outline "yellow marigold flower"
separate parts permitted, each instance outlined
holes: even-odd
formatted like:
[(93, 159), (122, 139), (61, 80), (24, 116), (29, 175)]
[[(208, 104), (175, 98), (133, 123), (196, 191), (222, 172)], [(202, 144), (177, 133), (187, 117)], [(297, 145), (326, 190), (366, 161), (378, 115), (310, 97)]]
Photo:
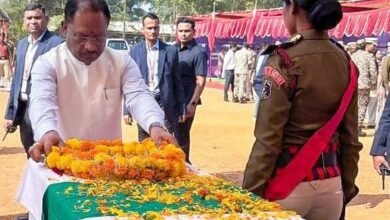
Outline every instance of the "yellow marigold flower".
[(73, 149), (78, 150), (80, 150), (82, 146), (82, 142), (80, 140), (76, 139), (70, 139), (66, 141), (66, 145)]
[(136, 148), (135, 155), (140, 156), (146, 155), (145, 154), (147, 150), (145, 146), (145, 145), (137, 143), (136, 146)]
[(110, 155), (121, 154), (122, 152), (122, 147), (120, 146), (116, 146), (118, 145), (109, 147), (109, 153)]
[(171, 175), (172, 177), (176, 177), (180, 175), (181, 171), (181, 164), (179, 162), (175, 161), (172, 164), (172, 168)]
[(111, 158), (110, 156), (105, 153), (100, 152), (102, 153), (97, 153), (94, 158), (94, 161), (100, 163), (101, 163), (110, 158)]
[(156, 146), (154, 142), (151, 138), (147, 138), (142, 141), (142, 145), (148, 150), (155, 148), (156, 148)]
[(115, 159), (115, 164), (116, 166), (127, 167), (128, 165), (128, 161), (125, 157), (121, 156), (117, 156)]
[(133, 156), (135, 157), (130, 158), (128, 163), (129, 167), (134, 168), (138, 170), (142, 170), (146, 167), (145, 166), (143, 159), (139, 156)]
[(52, 151), (47, 157), (46, 163), (47, 161), (47, 166), (50, 168), (56, 168), (56, 165), (57, 163), (60, 159), (60, 153), (57, 151)]
[(155, 168), (156, 166), (156, 160), (153, 160), (155, 159), (149, 157), (145, 157), (144, 160), (145, 167), (150, 168)]
[(106, 153), (106, 155), (109, 151), (109, 150), (108, 146), (104, 145), (97, 145), (96, 144), (95, 149), (97, 152)]
[(52, 149), (51, 153), (52, 152), (61, 152), (61, 148), (57, 146), (53, 146)]
[(125, 143), (123, 146), (123, 152), (127, 155), (134, 155), (136, 150), (136, 147), (137, 143), (135, 142), (131, 142), (133, 143)]
[(166, 160), (162, 159), (157, 159), (156, 161), (155, 159), (155, 164), (157, 169), (159, 170), (163, 170), (165, 171), (169, 170), (169, 166), (170, 167), (168, 162)]
[(89, 160), (84, 160), (86, 161), (82, 161), (81, 166), (81, 172), (86, 173), (89, 171), (93, 164), (93, 162)]
[(82, 160), (80, 160), (76, 159), (78, 160), (74, 160), (71, 165), (71, 170), (73, 174), (76, 174), (82, 172)]
[(70, 170), (71, 168), (71, 164), (74, 159), (74, 157), (72, 155), (68, 154), (69, 155), (65, 155), (61, 156), (59, 160), (57, 161), (56, 166), (58, 169), (63, 170)]

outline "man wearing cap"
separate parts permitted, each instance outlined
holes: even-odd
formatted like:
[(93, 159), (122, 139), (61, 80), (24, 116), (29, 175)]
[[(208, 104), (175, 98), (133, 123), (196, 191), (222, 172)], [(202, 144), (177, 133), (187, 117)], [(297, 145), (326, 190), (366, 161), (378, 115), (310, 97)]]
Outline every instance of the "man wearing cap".
[(362, 131), (363, 123), (367, 109), (370, 95), (370, 91), (376, 88), (376, 83), (377, 73), (375, 63), (375, 59), (373, 53), (376, 48), (376, 38), (366, 38), (365, 41), (361, 40), (357, 41), (358, 49), (356, 53), (352, 54), (352, 59), (355, 63), (359, 69), (358, 88), (358, 101), (359, 111), (358, 115), (359, 135), (360, 137), (366, 136), (366, 133)]
[(350, 55), (354, 54), (356, 52), (357, 48), (357, 43), (355, 42), (350, 42), (348, 43), (347, 44), (347, 48), (346, 50), (349, 54)]
[(246, 85), (247, 79), (249, 75), (250, 68), (252, 64), (251, 52), (248, 50), (249, 46), (248, 44), (244, 44), (241, 49), (236, 52), (234, 58), (235, 66), (234, 75), (234, 84), (236, 89), (234, 91), (234, 97), (233, 102), (247, 103), (246, 102), (246, 89), (247, 91)]

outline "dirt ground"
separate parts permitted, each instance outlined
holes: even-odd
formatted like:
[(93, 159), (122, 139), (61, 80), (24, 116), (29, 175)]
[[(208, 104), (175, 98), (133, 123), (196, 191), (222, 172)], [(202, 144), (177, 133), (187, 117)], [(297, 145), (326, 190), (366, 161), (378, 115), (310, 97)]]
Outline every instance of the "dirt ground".
[[(242, 181), (242, 173), (248, 158), (254, 139), (253, 135), (254, 123), (252, 119), (253, 111), (253, 103), (243, 104), (222, 101), (222, 90), (207, 88), (202, 97), (203, 105), (198, 108), (192, 131), (192, 137), (191, 160), (195, 166), (212, 173), (230, 180), (238, 184)], [(354, 220), (363, 219), (382, 220), (389, 219), (390, 213), (390, 177), (386, 181), (386, 189), (382, 190), (381, 177), (374, 172), (369, 151), (373, 138), (374, 130), (366, 130), (369, 136), (361, 139), (364, 145), (359, 164), (359, 174), (356, 182), (360, 188), (360, 194), (349, 205), (347, 211), (347, 220)], [(19, 141), (19, 133), (9, 134), (4, 142), (0, 142), (0, 220), (13, 219), (17, 216), (27, 212), (25, 208), (18, 204), (14, 198), (22, 171), (26, 163), (26, 156), (24, 150)], [(136, 126), (123, 125), (124, 131), (124, 140), (136, 141)], [(8, 97), (8, 93), (0, 92), (0, 116), (4, 115), (4, 111)], [(6, 133), (1, 128), (0, 139)]]

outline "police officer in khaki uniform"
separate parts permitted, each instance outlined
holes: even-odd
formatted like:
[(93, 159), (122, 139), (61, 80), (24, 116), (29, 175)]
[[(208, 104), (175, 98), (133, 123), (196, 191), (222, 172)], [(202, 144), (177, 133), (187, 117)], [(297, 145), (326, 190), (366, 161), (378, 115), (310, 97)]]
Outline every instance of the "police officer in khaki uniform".
[(252, 67), (252, 56), (250, 51), (248, 50), (249, 46), (248, 44), (244, 44), (241, 49), (236, 52), (234, 56), (235, 67), (234, 72), (234, 87), (235, 85), (234, 94), (234, 98), (233, 102), (247, 103), (246, 102), (246, 101), (248, 97), (246, 97), (246, 90), (251, 88), (247, 88), (247, 80), (249, 76), (250, 70), (251, 65)]
[(377, 77), (377, 72), (375, 63), (375, 59), (373, 53), (376, 47), (375, 40), (371, 38), (367, 38), (364, 42), (362, 41), (358, 41), (358, 51), (351, 55), (352, 58), (359, 70), (358, 89), (358, 103), (359, 109), (358, 107), (359, 130), (359, 136), (366, 136), (366, 133), (362, 131), (363, 123), (366, 114), (369, 101), (370, 93), (371, 90), (376, 89)]
[(384, 58), (383, 56), (382, 64), (381, 73), (380, 73), (382, 77), (383, 82), (383, 86), (388, 90), (389, 90), (390, 74), (390, 42), (388, 42), (387, 45), (389, 49), (387, 54)]
[[(289, 32), (293, 37), (286, 43), (279, 46), (271, 46), (264, 53), (270, 55), (263, 72), (262, 93), (256, 121), (255, 134), (256, 139), (244, 173), (243, 187), (256, 194), (279, 203), (286, 209), (295, 211), (304, 218), (310, 220), (337, 220), (342, 216), (343, 206), (359, 193), (354, 181), (358, 172), (359, 152), (362, 148), (362, 144), (358, 142), (357, 99), (356, 87), (357, 81), (357, 74), (352, 74), (356, 67), (350, 63), (348, 54), (328, 37), (327, 30), (336, 26), (342, 17), (341, 4), (336, 0), (283, 0), (283, 14), (286, 26)], [(269, 189), (270, 183), (281, 172), (286, 169), (295, 156), (299, 155), (306, 142), (334, 116), (339, 107), (345, 93), (351, 85), (350, 96), (345, 112), (341, 114), (339, 126), (334, 126), (335, 132), (330, 137), (327, 142), (323, 142), (324, 150), (313, 159), (313, 165), (306, 169), (299, 170), (300, 166), (291, 172), (291, 176), (300, 173), (304, 175), (287, 195), (282, 198), (270, 197)], [(315, 151), (316, 145), (308, 151)], [(350, 74), (354, 76), (355, 81), (351, 80)], [(286, 181), (284, 185), (291, 184)]]

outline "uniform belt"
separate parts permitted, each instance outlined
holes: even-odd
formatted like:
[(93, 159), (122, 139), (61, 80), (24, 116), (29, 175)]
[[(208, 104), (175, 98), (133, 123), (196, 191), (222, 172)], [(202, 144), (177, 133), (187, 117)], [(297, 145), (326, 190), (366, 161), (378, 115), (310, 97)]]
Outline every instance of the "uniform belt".
[[(339, 165), (337, 159), (337, 149), (338, 143), (330, 143), (328, 149), (324, 152), (322, 152), (316, 163), (314, 165), (303, 181), (309, 181), (321, 179), (325, 179), (335, 177), (340, 175)], [(283, 149), (281, 154), (280, 154), (276, 164), (276, 167), (274, 175), (284, 169), (295, 156), (298, 152), (299, 154), (300, 147), (296, 146), (291, 146)]]
[[(338, 165), (337, 158), (337, 153), (335, 152), (325, 152), (321, 154), (320, 157), (315, 164), (313, 168), (319, 167), (317, 168), (326, 167), (331, 167), (336, 166)], [(292, 160), (295, 155), (292, 154), (286, 151), (283, 151), (280, 155), (276, 165), (276, 167), (281, 168), (286, 167), (288, 163)]]

